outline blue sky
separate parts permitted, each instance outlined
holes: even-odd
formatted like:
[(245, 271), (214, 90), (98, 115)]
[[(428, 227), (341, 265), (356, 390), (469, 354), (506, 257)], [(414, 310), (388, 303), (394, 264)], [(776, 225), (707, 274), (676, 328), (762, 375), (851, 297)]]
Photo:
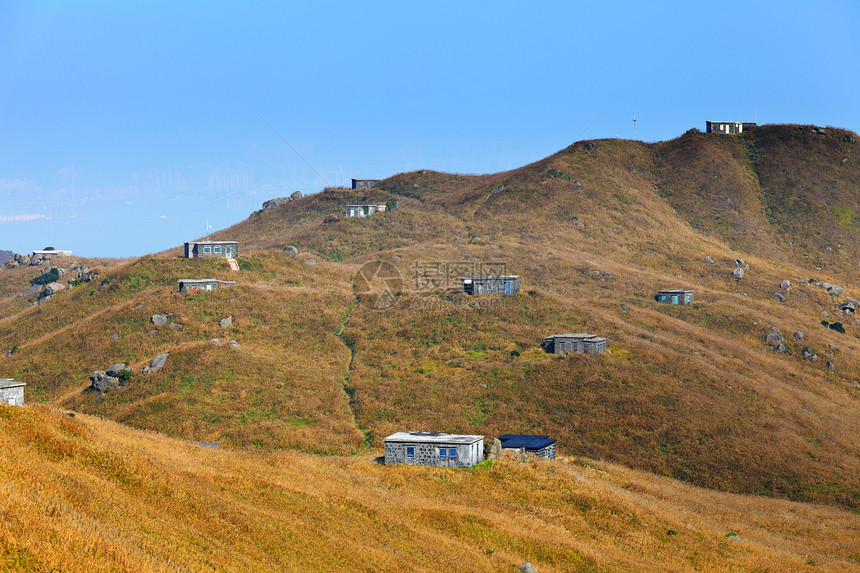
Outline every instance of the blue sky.
[(422, 168), (464, 173), (497, 172), (538, 160), (580, 139), (633, 137), (632, 117), (637, 116), (637, 139), (652, 141), (671, 139), (709, 119), (829, 125), (860, 131), (860, 3), (855, 0), (664, 2), (247, 2), (5, 2), (0, 3), (0, 248), (24, 253), (50, 245), (87, 256), (134, 256), (162, 250), (202, 236), (207, 219), (216, 230), (241, 221), (268, 199), (299, 191), (315, 193), (327, 185), (260, 119), (261, 115), (332, 185), (348, 185), (350, 177), (382, 177)]

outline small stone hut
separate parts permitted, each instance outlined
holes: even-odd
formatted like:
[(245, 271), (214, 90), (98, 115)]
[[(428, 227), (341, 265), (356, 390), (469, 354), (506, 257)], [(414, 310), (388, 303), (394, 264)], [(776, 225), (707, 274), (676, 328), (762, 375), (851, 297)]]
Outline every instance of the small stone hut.
[(756, 123), (752, 122), (715, 121), (706, 121), (706, 133), (733, 134), (741, 133), (746, 130), (756, 127)]
[(208, 291), (217, 290), (220, 286), (231, 287), (236, 285), (236, 281), (224, 281), (212, 278), (208, 278), (204, 279), (180, 279), (177, 281), (179, 286), (179, 293), (186, 294), (194, 293), (198, 291)]
[(384, 438), (385, 458), (385, 464), (394, 464), (403, 463), (413, 465), (439, 466), (461, 468), (469, 468), (483, 461), (483, 435), (465, 435), (431, 432), (401, 431)]
[(352, 185), (351, 186), (352, 189), (362, 189), (371, 188), (375, 186), (381, 179), (360, 179), (352, 178), (351, 181)]
[(529, 453), (549, 459), (556, 459), (556, 439), (551, 439), (547, 436), (527, 435), (518, 435), (507, 434), (499, 436), (503, 450), (513, 450), (519, 453)]
[(694, 294), (694, 290), (660, 290), (655, 297), (657, 302), (679, 305), (688, 305), (693, 304)]
[(239, 255), (238, 241), (195, 241), (193, 242), (185, 242), (185, 258), (235, 258)]
[(10, 379), (0, 379), (0, 404), (3, 404), (15, 406), (24, 406), (24, 388), (27, 384)]
[(34, 250), (32, 255), (40, 255), (44, 257), (68, 257), (72, 256), (72, 250), (59, 250), (53, 249), (51, 250)]
[(513, 295), (520, 291), (520, 275), (491, 275), (489, 276), (473, 276), (461, 278), (463, 293), (471, 295), (492, 294)]
[(603, 342), (603, 350), (605, 350), (606, 338), (599, 338), (592, 334), (584, 333), (570, 333), (566, 334), (559, 334), (546, 337), (542, 345), (546, 352), (551, 353), (586, 353), (586, 341), (595, 339)]
[(346, 211), (345, 213), (346, 217), (365, 217), (370, 216), (378, 212), (382, 212), (386, 211), (386, 205), (360, 204), (362, 205), (346, 205)]

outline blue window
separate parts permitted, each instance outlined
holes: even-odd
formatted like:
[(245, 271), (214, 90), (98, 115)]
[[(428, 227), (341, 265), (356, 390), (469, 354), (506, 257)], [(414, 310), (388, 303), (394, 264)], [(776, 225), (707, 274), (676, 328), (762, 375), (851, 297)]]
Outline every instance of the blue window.
[(679, 302), (679, 298), (678, 295), (672, 295), (672, 304), (676, 304), (676, 306)]
[(509, 282), (505, 282), (505, 294), (511, 294), (511, 283)]
[(448, 455), (449, 459), (456, 459), (457, 457), (457, 450), (454, 448), (449, 448), (448, 451)]
[(446, 458), (446, 454), (447, 452), (446, 448), (440, 448), (439, 453), (439, 457), (442, 458)]
[(407, 449), (406, 454), (407, 458), (414, 458), (414, 446), (407, 446)]
[(210, 253), (211, 251), (210, 247), (204, 247), (204, 253)]
[(225, 252), (228, 254), (232, 253), (231, 252), (231, 246), (226, 246), (225, 248)]
[(221, 252), (221, 248), (218, 246), (214, 247), (214, 253), (219, 253)]

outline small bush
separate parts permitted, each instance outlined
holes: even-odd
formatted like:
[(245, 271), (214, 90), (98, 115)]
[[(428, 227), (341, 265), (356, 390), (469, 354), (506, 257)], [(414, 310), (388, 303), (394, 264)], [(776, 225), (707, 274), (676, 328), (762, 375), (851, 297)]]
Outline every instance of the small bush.
[(45, 285), (54, 282), (56, 282), (60, 277), (59, 271), (55, 266), (48, 271), (35, 278), (30, 280), (30, 283), (34, 285)]
[(117, 377), (118, 379), (121, 384), (125, 384), (132, 376), (132, 372), (129, 370), (124, 370), (119, 373)]
[(845, 333), (845, 329), (841, 322), (835, 322), (830, 324), (829, 323), (829, 328), (843, 334)]

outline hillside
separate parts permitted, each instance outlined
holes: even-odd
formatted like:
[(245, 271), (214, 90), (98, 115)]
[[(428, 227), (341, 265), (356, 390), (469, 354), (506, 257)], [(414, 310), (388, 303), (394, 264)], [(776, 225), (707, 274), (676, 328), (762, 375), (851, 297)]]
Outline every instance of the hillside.
[(835, 508), (714, 492), (615, 465), (573, 458), (553, 462), (510, 458), (469, 470), (379, 465), (370, 454), (349, 457), (313, 455), (299, 452), (247, 452), (200, 446), (92, 416), (73, 415), (39, 406), (17, 408), (0, 405), (0, 561), (4, 571), (371, 571), (510, 571), (528, 560), (542, 573), (582, 571), (787, 570), (860, 571), (857, 516)]
[[(225, 262), (177, 259), (178, 249), (99, 269), (99, 281), (73, 288), (36, 307), (16, 297), (37, 270), (0, 269), (0, 349), (17, 349), (0, 360), (0, 375), (28, 382), (28, 398), (187, 440), (237, 447), (288, 448), (318, 453), (348, 454), (380, 446), (382, 437), (398, 429), (494, 434), (510, 432), (552, 434), (565, 454), (619, 463), (715, 489), (860, 508), (860, 445), (854, 436), (860, 419), (860, 325), (835, 306), (857, 295), (858, 235), (853, 228), (860, 195), (855, 134), (834, 128), (813, 132), (810, 126), (763, 126), (736, 137), (690, 132), (672, 141), (652, 144), (620, 140), (578, 142), (546, 159), (509, 172), (471, 177), (424, 171), (396, 175), (370, 190), (328, 189), (259, 214), (213, 236), (241, 241), (240, 272), (231, 274)], [(462, 273), (500, 266), (523, 277), (523, 292), (513, 297), (484, 299), (483, 307), (451, 290)], [(398, 301), (383, 313), (352, 289), (360, 264), (388, 260), (403, 277)], [(558, 360), (538, 348), (546, 334), (591, 331), (609, 338), (609, 353)], [(91, 372), (127, 361), (136, 372), (125, 388), (101, 395), (86, 390)], [(176, 293), (176, 279), (205, 276), (237, 281), (236, 287), (187, 298)], [(399, 201), (400, 209), (357, 220), (338, 215), (346, 203)], [(652, 297), (659, 288), (692, 288), (697, 292), (693, 307), (658, 306)], [(144, 376), (140, 370), (162, 352), (171, 352), (164, 369)], [(780, 328), (786, 352), (776, 352), (763, 336)], [(730, 277), (738, 257), (750, 265), (741, 281)], [(164, 313), (179, 327), (154, 327), (149, 318)], [(844, 294), (828, 293), (822, 281), (843, 286)], [(844, 334), (821, 325), (822, 320), (844, 324)], [(231, 315), (234, 325), (222, 330), (217, 321)], [(779, 287), (788, 278), (791, 292)]]

